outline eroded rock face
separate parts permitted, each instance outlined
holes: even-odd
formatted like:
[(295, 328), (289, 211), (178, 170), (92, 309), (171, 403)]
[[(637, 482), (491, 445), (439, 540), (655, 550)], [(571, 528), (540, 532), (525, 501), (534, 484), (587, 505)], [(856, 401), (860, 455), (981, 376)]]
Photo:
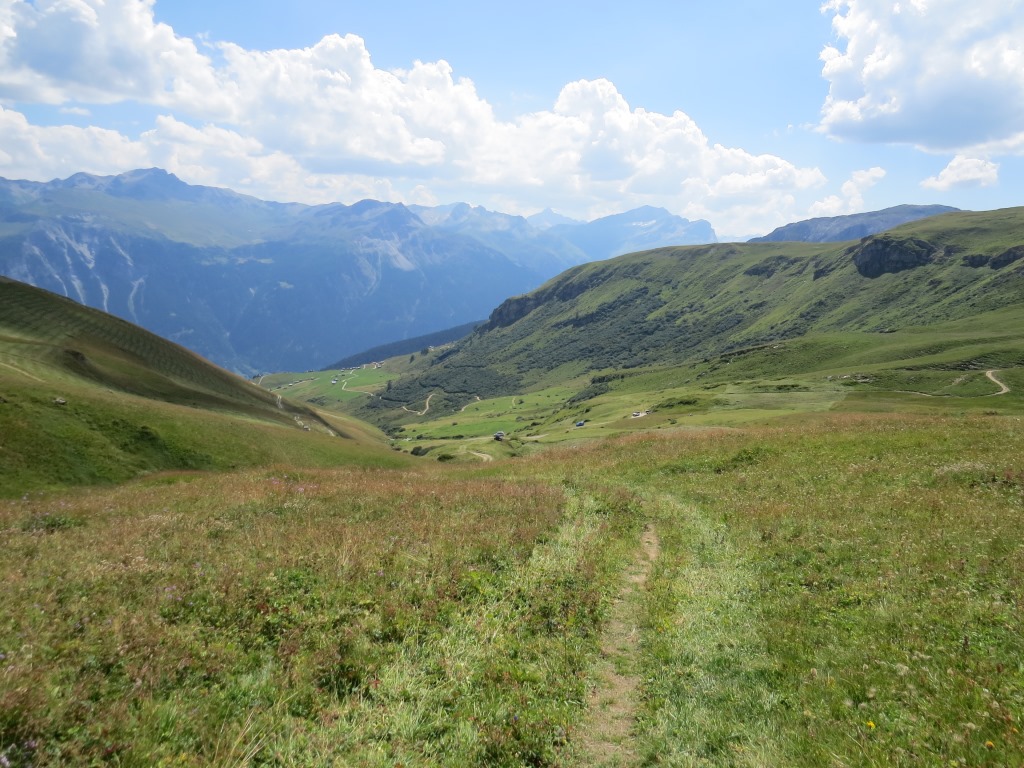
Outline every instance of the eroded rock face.
[(999, 269), (1014, 263), (1019, 260), (1024, 258), (1024, 245), (1018, 245), (1012, 247), (1001, 253), (995, 256), (980, 254), (974, 254), (963, 257), (962, 264), (969, 267), (976, 268), (987, 266), (994, 270)]
[(509, 298), (493, 310), (485, 326), (485, 330), (493, 330), (497, 328), (506, 327), (523, 318), (543, 303), (543, 298), (535, 293)]
[(989, 265), (992, 269), (999, 269), (1009, 265), (1024, 257), (1024, 245), (1018, 245), (1007, 250), (990, 260)]
[(853, 261), (859, 273), (867, 278), (875, 278), (886, 273), (894, 273), (922, 266), (931, 262), (938, 249), (927, 241), (915, 238), (898, 238), (891, 235), (882, 235), (866, 239), (853, 251)]
[(552, 283), (531, 293), (510, 298), (505, 301), (492, 312), (485, 326), (486, 331), (511, 325), (548, 302), (555, 301), (563, 303), (571, 301), (588, 290), (598, 285), (608, 278), (610, 273), (607, 269), (583, 275), (567, 273)]

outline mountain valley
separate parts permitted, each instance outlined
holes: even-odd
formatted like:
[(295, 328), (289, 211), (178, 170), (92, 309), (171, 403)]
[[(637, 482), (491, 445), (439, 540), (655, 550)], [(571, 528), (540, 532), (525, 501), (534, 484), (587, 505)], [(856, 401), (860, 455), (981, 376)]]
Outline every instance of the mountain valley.
[[(806, 338), (852, 334), (851, 346), (886, 347), (895, 332), (960, 320), (962, 328), (971, 328), (971, 319), (995, 311), (1017, 311), (1024, 295), (1024, 212), (1021, 208), (979, 213), (952, 213), (903, 226), (850, 244), (759, 243), (710, 245), (648, 251), (571, 269), (531, 293), (505, 300), (478, 330), (432, 358), (432, 364), (412, 376), (395, 378), (389, 391), (367, 403), (361, 415), (403, 421), (401, 406), (420, 401), (433, 392), (434, 410), (457, 410), (475, 399), (522, 393), (569, 381), (582, 381), (581, 391), (623, 371), (629, 376), (649, 368), (694, 367), (715, 359), (778, 346), (788, 348)], [(1021, 366), (1015, 328), (1010, 324), (1001, 366)], [(827, 357), (772, 367), (780, 374), (808, 373), (810, 364), (830, 368)], [(965, 349), (963, 365), (972, 357)]]
[[(0, 279), (0, 614), (0, 756), (8, 765), (540, 765), (785, 765), (937, 763), (1012, 765), (1024, 757), (1019, 717), (1024, 708), (1022, 597), (1024, 506), (1024, 209), (942, 214), (851, 241), (675, 245), (572, 266), (536, 289), (494, 301), (483, 324), (378, 347), (323, 369), (240, 377), (122, 319), (10, 278)], [(119, 265), (121, 284), (70, 269), (63, 286), (115, 303), (114, 284), (143, 300), (135, 266), (179, 257), (124, 250), (129, 234), (99, 235), (93, 210), (63, 244), (71, 264)], [(237, 215), (191, 234), (196, 259), (165, 307), (177, 313), (206, 269), (261, 269), (274, 251), (240, 243), (250, 202)], [(400, 223), (412, 226), (406, 243), (447, 242), (410, 210), (368, 203), (317, 210), (370, 240)], [(435, 217), (483, 218), (511, 244), (526, 236), (498, 215), (456, 207)], [(257, 217), (269, 232), (294, 214), (268, 205)], [(152, 209), (128, 202), (142, 230)]]

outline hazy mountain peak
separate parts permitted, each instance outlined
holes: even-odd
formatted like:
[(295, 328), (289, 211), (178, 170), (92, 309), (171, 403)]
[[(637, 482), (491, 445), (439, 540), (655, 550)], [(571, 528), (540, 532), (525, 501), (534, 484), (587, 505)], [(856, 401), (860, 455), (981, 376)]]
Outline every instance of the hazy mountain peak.
[(536, 228), (541, 229), (548, 229), (557, 225), (576, 225), (585, 223), (585, 222), (568, 217), (558, 213), (550, 208), (546, 208), (539, 213), (531, 215), (526, 218), (529, 223)]
[(604, 258), (657, 247), (712, 243), (718, 240), (709, 222), (702, 220), (694, 221), (675, 215), (663, 208), (651, 206), (641, 206), (631, 210), (599, 218), (586, 224), (556, 225), (547, 230), (565, 238), (595, 258)]
[(136, 199), (157, 200), (177, 199), (188, 200), (196, 200), (206, 188), (192, 186), (182, 181), (175, 175), (158, 168), (130, 171), (112, 178), (106, 186), (106, 190), (110, 195), (129, 197)]
[(707, 222), (692, 222), (650, 206), (591, 223), (569, 222), (542, 229), (520, 216), (491, 211), (465, 202), (431, 208), (372, 200), (312, 206), (266, 202), (225, 189), (191, 185), (155, 167), (112, 176), (75, 175), (66, 180), (46, 183), (0, 181), (0, 217), (6, 228), (0, 243), (0, 272), (127, 318), (237, 370), (299, 369), (318, 365), (360, 349), (481, 318), (509, 295), (524, 293), (569, 267), (629, 251), (715, 241)]
[(960, 209), (942, 205), (912, 205), (904, 204), (876, 211), (830, 217), (819, 217), (787, 224), (762, 237), (753, 238), (748, 242), (773, 242), (790, 241), (813, 242), (837, 242), (858, 239), (887, 230), (898, 225), (941, 214), (955, 212)]

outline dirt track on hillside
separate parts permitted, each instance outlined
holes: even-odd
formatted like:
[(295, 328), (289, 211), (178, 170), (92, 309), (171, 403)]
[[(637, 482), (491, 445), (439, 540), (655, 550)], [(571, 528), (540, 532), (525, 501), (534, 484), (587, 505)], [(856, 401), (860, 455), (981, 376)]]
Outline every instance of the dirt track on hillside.
[(1000, 391), (989, 396), (996, 396), (1006, 394), (1010, 392), (1010, 388), (1003, 382), (996, 377), (997, 369), (994, 369), (986, 371), (986, 377), (998, 386), (1000, 387)]
[(623, 766), (636, 764), (638, 757), (632, 743), (637, 704), (636, 698), (640, 682), (636, 662), (639, 640), (639, 594), (643, 589), (660, 552), (660, 542), (654, 529), (648, 524), (641, 537), (641, 546), (633, 562), (627, 570), (620, 594), (610, 611), (610, 617), (601, 642), (601, 657), (596, 666), (597, 687), (590, 696), (588, 720), (581, 726), (580, 747), (583, 758), (580, 764), (590, 766)]
[(430, 407), (430, 401), (434, 395), (432, 392), (427, 398), (425, 404), (425, 408), (421, 411), (414, 411), (407, 407), (403, 405), (402, 409), (406, 411), (414, 414), (420, 416), (426, 415), (429, 411)]

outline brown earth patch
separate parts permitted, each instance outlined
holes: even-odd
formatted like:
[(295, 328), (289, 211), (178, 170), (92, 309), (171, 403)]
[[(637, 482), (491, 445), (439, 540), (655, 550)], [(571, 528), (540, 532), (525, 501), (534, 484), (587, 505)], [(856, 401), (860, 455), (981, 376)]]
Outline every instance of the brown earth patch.
[(595, 667), (597, 684), (589, 699), (589, 715), (582, 725), (579, 739), (580, 765), (610, 768), (635, 765), (638, 759), (632, 740), (640, 679), (636, 669), (636, 659), (639, 640), (639, 594), (644, 587), (660, 550), (659, 538), (649, 524), (642, 533), (640, 549), (624, 575), (622, 588), (610, 611), (610, 615), (601, 643), (601, 655)]

